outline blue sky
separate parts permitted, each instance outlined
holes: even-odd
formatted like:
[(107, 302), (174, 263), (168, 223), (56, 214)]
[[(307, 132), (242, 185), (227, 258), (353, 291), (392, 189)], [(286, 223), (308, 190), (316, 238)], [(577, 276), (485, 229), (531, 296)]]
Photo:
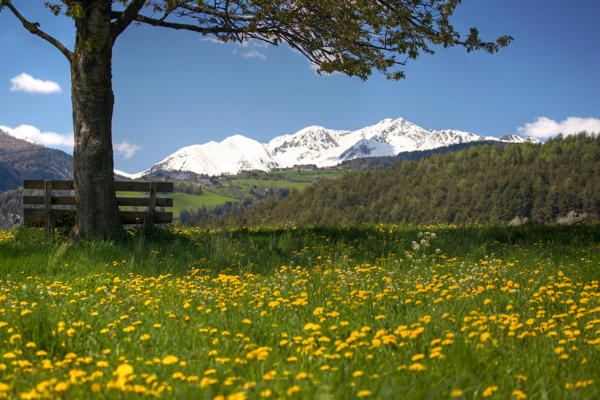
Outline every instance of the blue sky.
[[(504, 34), (514, 35), (515, 41), (497, 54), (467, 53), (460, 48), (446, 49), (410, 62), (406, 69), (408, 78), (395, 82), (375, 73), (367, 82), (341, 75), (319, 76), (310, 67), (308, 61), (285, 46), (269, 47), (216, 44), (196, 34), (151, 27), (131, 26), (118, 40), (114, 50), (113, 85), (116, 99), (113, 130), (114, 142), (121, 145), (115, 155), (115, 167), (130, 172), (142, 170), (184, 146), (241, 134), (262, 141), (312, 125), (320, 125), (335, 129), (356, 129), (389, 118), (402, 117), (428, 129), (457, 129), (494, 136), (520, 132), (546, 136), (559, 129), (600, 128), (600, 32), (597, 27), (600, 4), (598, 0), (464, 0), (452, 20), (461, 31), (477, 25), (483, 38), (493, 39)], [(2, 11), (0, 18), (0, 126), (14, 128), (27, 124), (28, 129), (67, 135), (72, 133), (69, 66), (64, 56), (47, 43), (25, 31), (11, 13)], [(31, 20), (41, 22), (41, 26), (71, 48), (74, 37), (72, 22), (63, 17), (53, 17), (43, 6), (43, 1), (13, 0), (14, 4)], [(60, 93), (50, 84), (33, 83), (46, 89), (46, 94), (25, 92), (28, 82), (21, 74), (59, 84)], [(55, 147), (71, 151), (57, 134)]]

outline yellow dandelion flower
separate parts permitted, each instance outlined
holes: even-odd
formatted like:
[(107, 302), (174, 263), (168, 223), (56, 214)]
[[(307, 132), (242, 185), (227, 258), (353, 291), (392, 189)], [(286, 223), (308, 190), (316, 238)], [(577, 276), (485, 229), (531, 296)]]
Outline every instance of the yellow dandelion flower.
[(173, 355), (168, 355), (164, 357), (161, 362), (166, 365), (171, 365), (176, 363), (179, 361), (178, 357), (177, 357)]
[(286, 391), (286, 395), (291, 396), (296, 393), (300, 391), (301, 390), (300, 386), (296, 385), (295, 385), (291, 387)]
[(227, 396), (226, 400), (245, 400), (247, 399), (247, 395), (245, 391), (241, 391), (243, 392), (238, 392)]
[(420, 363), (412, 363), (408, 368), (409, 370), (414, 371), (424, 371), (428, 368), (427, 367)]
[(54, 391), (58, 392), (62, 392), (67, 390), (69, 387), (69, 383), (67, 382), (58, 382), (54, 387)]
[(133, 367), (129, 364), (122, 364), (117, 367), (117, 368), (113, 374), (120, 377), (125, 377), (131, 375), (133, 372)]
[(217, 383), (219, 381), (216, 379), (207, 377), (203, 377), (200, 381), (199, 383), (199, 387), (202, 388), (204, 388), (213, 384)]

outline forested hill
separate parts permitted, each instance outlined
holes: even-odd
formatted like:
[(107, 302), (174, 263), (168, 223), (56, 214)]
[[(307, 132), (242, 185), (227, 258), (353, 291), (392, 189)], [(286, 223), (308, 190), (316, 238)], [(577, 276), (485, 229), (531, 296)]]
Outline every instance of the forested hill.
[(72, 157), (62, 151), (48, 148), (25, 141), (11, 136), (0, 130), (0, 192), (16, 188), (22, 185), (23, 179), (72, 179)]
[(525, 144), (507, 146), (503, 148), (486, 146), (473, 147), (459, 152), (435, 155), (417, 162), (403, 161), (386, 170), (350, 174), (340, 179), (311, 186), (294, 196), (230, 217), (226, 222), (230, 224), (285, 223), (308, 224), (334, 224), (354, 222), (391, 223), (490, 223), (508, 222), (517, 217), (541, 221), (554, 221), (572, 212), (588, 214), (588, 218), (598, 218), (600, 212), (600, 136), (581, 135), (564, 138), (560, 137), (543, 144)]

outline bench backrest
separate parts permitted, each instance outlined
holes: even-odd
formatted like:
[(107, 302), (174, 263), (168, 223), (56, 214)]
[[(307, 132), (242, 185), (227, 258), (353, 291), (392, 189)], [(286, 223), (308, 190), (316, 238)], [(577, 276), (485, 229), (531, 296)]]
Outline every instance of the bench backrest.
[[(142, 224), (146, 227), (150, 227), (156, 224), (173, 222), (173, 212), (157, 211), (157, 207), (173, 207), (173, 198), (158, 197), (157, 193), (174, 193), (174, 182), (115, 181), (115, 189), (117, 196), (117, 202), (119, 206), (128, 207), (145, 207), (143, 211), (120, 211), (121, 218), (123, 225), (136, 224)], [(23, 187), (25, 191), (37, 190), (38, 194), (34, 195), (24, 193), (23, 202), (24, 222), (37, 226), (43, 226), (47, 229), (53, 226), (56, 218), (76, 214), (74, 189), (74, 182), (70, 180), (24, 180)], [(118, 192), (128, 192), (145, 193), (144, 197), (121, 196)]]

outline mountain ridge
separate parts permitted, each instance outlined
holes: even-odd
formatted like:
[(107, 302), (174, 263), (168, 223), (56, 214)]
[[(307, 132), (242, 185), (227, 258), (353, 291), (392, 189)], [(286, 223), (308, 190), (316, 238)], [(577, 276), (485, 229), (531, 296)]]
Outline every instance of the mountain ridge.
[(228, 137), (220, 142), (213, 141), (183, 147), (144, 171), (127, 175), (133, 178), (155, 175), (168, 171), (173, 172), (183, 171), (212, 176), (237, 173), (248, 170), (270, 171), (276, 168), (289, 168), (298, 165), (315, 165), (319, 167), (332, 167), (349, 160), (368, 157), (389, 157), (405, 152), (427, 150), (463, 143), (482, 141), (493, 141), (509, 143), (540, 142), (533, 138), (525, 138), (512, 134), (499, 138), (479, 135), (469, 132), (451, 129), (437, 130), (428, 130), (402, 118), (393, 119), (387, 118), (375, 124), (352, 131), (348, 130), (335, 130), (316, 125), (306, 127), (292, 134), (283, 134), (263, 143), (239, 134)]
[(23, 179), (72, 179), (72, 157), (66, 153), (59, 150), (49, 148), (33, 143), (29, 141), (17, 138), (0, 129), (0, 192), (16, 188), (22, 185)]

